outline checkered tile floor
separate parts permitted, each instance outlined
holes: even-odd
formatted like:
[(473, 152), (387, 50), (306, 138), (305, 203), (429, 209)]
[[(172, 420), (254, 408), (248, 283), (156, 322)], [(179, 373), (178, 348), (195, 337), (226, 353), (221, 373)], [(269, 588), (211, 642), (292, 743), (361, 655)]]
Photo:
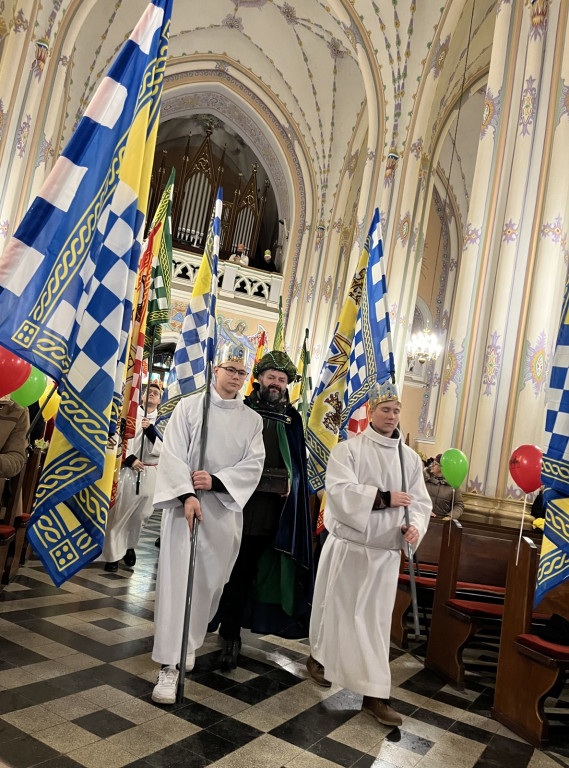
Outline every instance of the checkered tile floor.
[(150, 658), (157, 553), (158, 517), (154, 517), (145, 531), (134, 570), (121, 565), (117, 574), (104, 573), (101, 564), (93, 564), (61, 589), (54, 588), (37, 561), (22, 569), (17, 581), (0, 593), (0, 765), (15, 767), (84, 768), (201, 768), (209, 765), (227, 768), (332, 768), (337, 766), (418, 768), (543, 768), (569, 765), (569, 727), (555, 728), (551, 751), (536, 751), (488, 717), (492, 699), (491, 678), (485, 666), (493, 654), (481, 645), (466, 690), (460, 694), (423, 669), (419, 644), (409, 654), (392, 649), (393, 705), (405, 717), (402, 729), (388, 730), (360, 712), (361, 696), (335, 686), (325, 691), (308, 680), (304, 664), (308, 650), (307, 643), (245, 634), (239, 668), (226, 675), (217, 670), (218, 637), (209, 636), (187, 681), (183, 706), (156, 707), (149, 698), (158, 671)]

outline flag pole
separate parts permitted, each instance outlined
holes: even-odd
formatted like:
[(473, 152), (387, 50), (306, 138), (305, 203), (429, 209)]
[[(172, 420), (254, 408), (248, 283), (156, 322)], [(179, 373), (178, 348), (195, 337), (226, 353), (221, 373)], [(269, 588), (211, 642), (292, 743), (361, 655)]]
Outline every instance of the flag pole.
[[(155, 343), (156, 325), (152, 325), (152, 329), (150, 349), (148, 359), (148, 380), (146, 389), (144, 409), (144, 417), (147, 417), (148, 408), (149, 392), (151, 380)], [(141, 441), (140, 454), (139, 460), (142, 462), (143, 458), (144, 445), (145, 435), (143, 430)], [(136, 488), (136, 495), (139, 495), (140, 485), (140, 469), (137, 473)]]
[[(409, 570), (409, 582), (411, 595), (415, 638), (420, 636), (420, 628), (418, 610), (418, 604), (414, 568), (414, 554), (411, 546), (409, 543), (407, 547), (408, 552)], [(398, 428), (399, 432), (398, 452), (401, 470), (401, 483), (402, 491), (406, 494), (407, 487), (405, 475), (405, 470), (401, 427), (399, 422)], [(394, 360), (390, 326), (387, 336), (388, 349), (391, 360)], [(410, 524), (409, 511), (406, 505), (404, 508), (405, 526), (408, 531)], [(385, 290), (383, 296), (386, 318), (389, 318), (389, 308), (387, 302), (387, 291)], [(396, 385), (394, 369), (393, 365), (391, 375), (392, 383)]]
[[(196, 559), (199, 521), (194, 517), (191, 535), (191, 547), (186, 594), (182, 641), (179, 666), (179, 673), (176, 700), (178, 704), (183, 703), (184, 695), (186, 660), (189, 632)], [(205, 454), (207, 445), (208, 421), (211, 397), (212, 362), (208, 359), (206, 371), (206, 385), (204, 397), (200, 441), (199, 468), (203, 469), (205, 461)], [(202, 491), (198, 490), (196, 494), (199, 503), (201, 501)]]
[(52, 396), (56, 391), (58, 387), (58, 383), (54, 382), (53, 386), (43, 403), (31, 422), (25, 437), (28, 439), (33, 429), (40, 419), (45, 408)]

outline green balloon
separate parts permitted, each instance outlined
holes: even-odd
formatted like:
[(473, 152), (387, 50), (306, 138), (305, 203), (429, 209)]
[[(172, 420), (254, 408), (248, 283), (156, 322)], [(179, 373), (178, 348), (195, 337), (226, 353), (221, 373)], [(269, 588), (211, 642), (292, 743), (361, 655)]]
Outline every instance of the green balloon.
[(468, 471), (468, 460), (465, 454), (461, 451), (457, 449), (449, 449), (443, 453), (440, 461), (441, 471), (444, 478), (453, 488), (458, 488), (466, 478)]
[(47, 385), (47, 378), (45, 374), (32, 366), (31, 372), (26, 382), (10, 395), (11, 399), (24, 407), (26, 407), (37, 401), (44, 391)]

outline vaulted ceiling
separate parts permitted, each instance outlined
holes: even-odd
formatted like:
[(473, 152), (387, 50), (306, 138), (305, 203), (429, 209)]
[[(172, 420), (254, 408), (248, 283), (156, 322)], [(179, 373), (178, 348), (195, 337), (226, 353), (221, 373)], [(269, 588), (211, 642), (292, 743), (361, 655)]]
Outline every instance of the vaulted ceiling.
[[(419, 107), (427, 110), (429, 129), (424, 137), (423, 151), (431, 152), (452, 123), (448, 116), (465, 80), (471, 85), (488, 67), (497, 0), (449, 0), (438, 3), (412, 0), (223, 0), (174, 0), (170, 49), (162, 120), (175, 119), (183, 131), (183, 116), (210, 110), (249, 141), (266, 169), (282, 205), (289, 206), (300, 176), (313, 198), (308, 215), (317, 220), (328, 220), (343, 168), (357, 149), (353, 143), (358, 128), (377, 159), (383, 161), (390, 150), (404, 151)], [(59, 0), (54, 6), (68, 6), (62, 18), (67, 32), (59, 55), (73, 56), (68, 116), (63, 130), (65, 142), (115, 55), (146, 6), (147, 0), (69, 0)], [(461, 155), (462, 170), (458, 169), (455, 147), (454, 160), (455, 185), (463, 184), (475, 159)], [(422, 82), (431, 70), (437, 78), (436, 95), (423, 105)], [(441, 164), (450, 164), (452, 146), (442, 151), (438, 149)], [(283, 169), (282, 153), (296, 158), (288, 169)], [(477, 120), (469, 120), (462, 128), (478, 130)]]

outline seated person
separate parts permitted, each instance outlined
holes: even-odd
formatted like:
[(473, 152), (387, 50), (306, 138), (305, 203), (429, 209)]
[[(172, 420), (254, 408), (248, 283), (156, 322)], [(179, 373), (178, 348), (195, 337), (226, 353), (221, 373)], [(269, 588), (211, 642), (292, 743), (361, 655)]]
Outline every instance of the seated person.
[(431, 517), (438, 517), (444, 519), (452, 518), (457, 519), (461, 516), (464, 510), (464, 505), (460, 489), (454, 489), (454, 505), (453, 502), (453, 489), (443, 477), (440, 464), (442, 454), (438, 454), (428, 465), (424, 472), (426, 487), (432, 502), (432, 508)]
[(27, 457), (29, 418), (27, 409), (10, 399), (10, 395), (0, 398), (0, 478), (12, 478), (19, 474), (25, 464)]
[(236, 252), (229, 256), (229, 261), (238, 264), (242, 266), (248, 266), (249, 262), (248, 256), (245, 253), (245, 247), (243, 243), (238, 244)]

